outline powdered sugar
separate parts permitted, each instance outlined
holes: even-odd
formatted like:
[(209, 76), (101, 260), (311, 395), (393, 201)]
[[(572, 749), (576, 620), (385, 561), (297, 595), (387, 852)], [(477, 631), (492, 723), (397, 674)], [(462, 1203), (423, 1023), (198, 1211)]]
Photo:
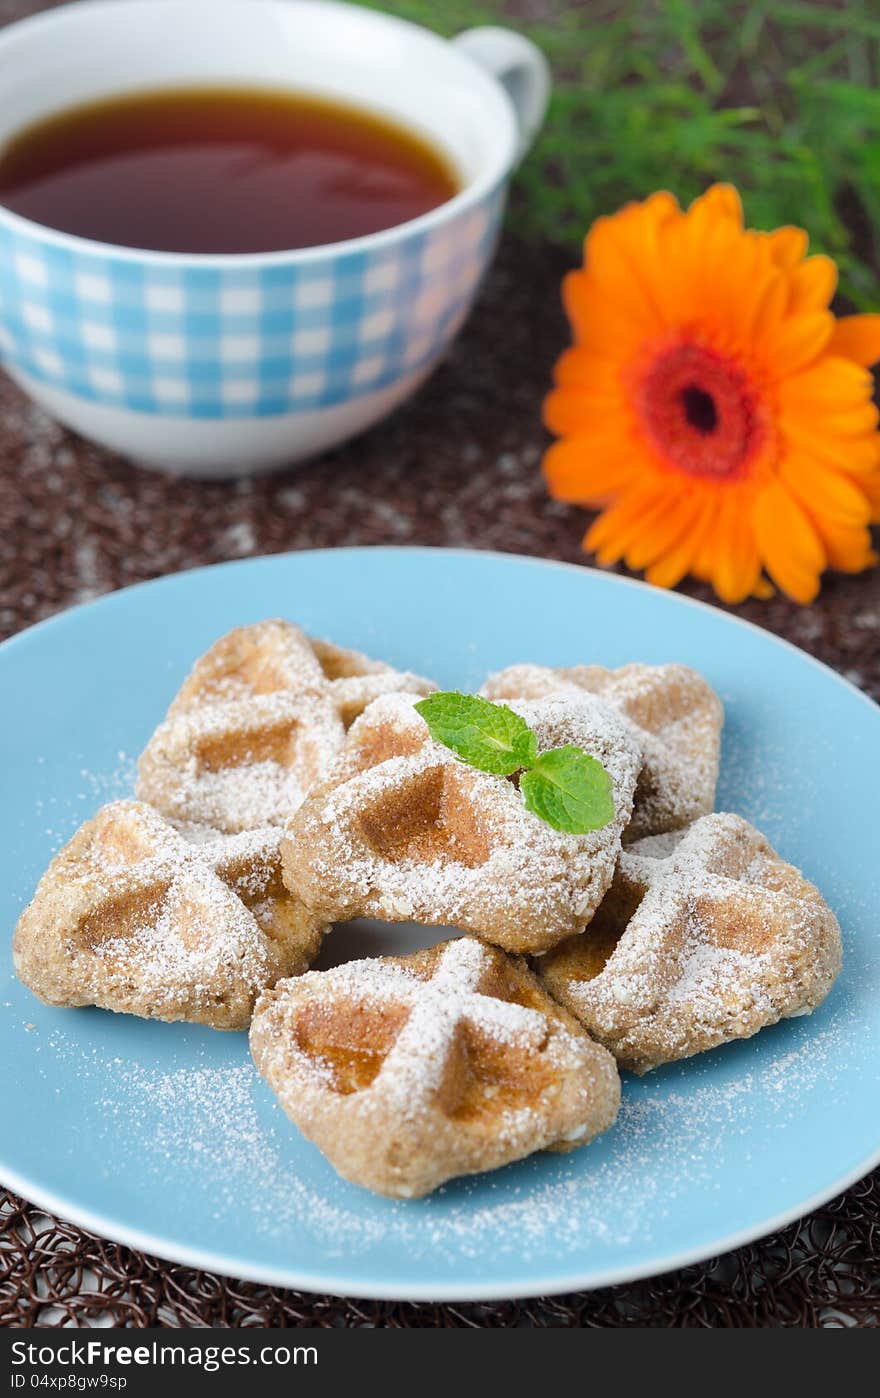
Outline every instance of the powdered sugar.
[(394, 671), (384, 663), (310, 638), (291, 622), (271, 620), (227, 633), (197, 662), (141, 757), (138, 794), (173, 819), (205, 823), (229, 832), (283, 822), (298, 808), (309, 788), (320, 778), (343, 742), (346, 727), (378, 692), (401, 688), (424, 694), (432, 687), (427, 680)]
[[(284, 1119), (248, 1061), (244, 1041), (153, 1027), (150, 1036), (174, 1036), (173, 1050), (155, 1055), (166, 1065), (185, 1059), (189, 1067), (154, 1065), (150, 1038), (134, 1056), (117, 1057), (118, 1036), (102, 1033), (102, 1020), (90, 1021), (79, 1042), (76, 1030), (40, 1029), (35, 1046), (44, 1077), (59, 1082), (70, 1072), (91, 1085), (95, 1111), (89, 1125), (95, 1155), (109, 1177), (123, 1174), (149, 1198), (152, 1226), (171, 1252), (195, 1235), (202, 1250), (248, 1252), (255, 1237), (264, 1264), (321, 1274), (321, 1260), (375, 1259), (376, 1271), (390, 1249), (428, 1283), (467, 1260), (491, 1257), (514, 1274), (521, 1265), (559, 1266), (620, 1265), (633, 1245), (643, 1254), (665, 1230), (664, 1219), (725, 1182), (731, 1212), (740, 1193), (746, 1198), (773, 1158), (777, 1172), (784, 1157), (772, 1138), (786, 1134), (837, 1091), (837, 1085), (871, 1065), (840, 1005), (834, 1015), (804, 1030), (788, 1025), (758, 1058), (747, 1045), (661, 1072), (644, 1082), (626, 1080), (621, 1114), (614, 1131), (584, 1152), (562, 1157), (541, 1156), (484, 1178), (457, 1181), (415, 1206), (374, 1197), (340, 1179)], [(176, 1200), (187, 1201), (179, 1221)], [(736, 1173), (723, 1172), (736, 1160)]]
[(762, 836), (739, 816), (716, 814), (703, 817), (684, 832), (647, 837), (623, 852), (599, 935), (614, 937), (611, 952), (601, 969), (592, 964), (592, 941), (570, 945), (542, 969), (548, 986), (625, 1065), (641, 1071), (671, 1059), (697, 1053), (732, 1038), (749, 1036), (783, 1016), (809, 1012), (821, 1002), (840, 970), (840, 928), (818, 891), (773, 852)]
[[(86, 814), (90, 814), (96, 805), (129, 796), (133, 788), (137, 768), (136, 757), (121, 749), (115, 756), (115, 765), (101, 770), (84, 767), (79, 768), (77, 786), (73, 796), (63, 801), (54, 793), (44, 797), (36, 797), (33, 804), (37, 814), (48, 822), (44, 827), (48, 853), (53, 853), (69, 838)], [(38, 768), (45, 768), (45, 758), (37, 757)]]
[(716, 1009), (719, 996), (724, 994), (724, 987), (747, 986), (750, 1002), (760, 1012), (771, 1014), (771, 999), (764, 984), (771, 959), (766, 953), (757, 953), (711, 944), (695, 936), (689, 946), (680, 975), (669, 989), (667, 1003), (670, 1007), (679, 1006), (687, 1007), (701, 1023), (705, 1023)]
[(555, 698), (513, 704), (535, 730), (540, 750), (573, 743), (596, 755), (610, 773), (615, 805), (614, 821), (586, 835), (562, 835), (527, 811), (515, 785), (460, 763), (449, 749), (431, 739), (410, 695), (390, 695), (376, 701), (352, 729), (345, 748), (319, 791), (305, 803), (293, 821), (283, 852), (287, 877), (310, 904), (336, 920), (366, 915), (459, 926), (513, 950), (542, 951), (585, 925), (611, 881), (623, 829), (628, 821), (640, 757), (619, 719), (601, 703), (582, 693), (575, 698)]
[(320, 945), (321, 924), (297, 905), (280, 884), (279, 831), (271, 829), (227, 836), (203, 830), (189, 840), (144, 803), (121, 801), (102, 807), (54, 860), (20, 920), (15, 936), (15, 962), (19, 976), (50, 1004), (95, 1004), (157, 1018), (188, 1018), (226, 1028), (246, 1025), (257, 992), (280, 977), (303, 969)]
[[(399, 1108), (409, 1113), (427, 1109), (443, 1076), (454, 1035), (461, 1024), (469, 1024), (506, 1047), (539, 1051), (548, 1039), (547, 1021), (540, 1011), (478, 992), (477, 986), (492, 965), (492, 953), (472, 938), (462, 938), (447, 945), (431, 977), (425, 981), (403, 964), (379, 960), (356, 961), (302, 978), (295, 988), (298, 1000), (314, 996), (322, 1006), (341, 1005), (347, 1013), (366, 1006), (385, 1013), (405, 1009), (407, 1021), (395, 1040), (374, 1083), (385, 1099), (389, 1094)], [(302, 1069), (309, 1074), (316, 1063), (324, 1083), (327, 1077), (319, 1056), (300, 1054)], [(566, 1034), (567, 1045), (575, 1055), (578, 1041)]]
[(249, 1035), (254, 1061), (290, 1117), (345, 1177), (394, 1198), (424, 1195), (454, 1176), (494, 1168), (553, 1144), (591, 1139), (613, 1123), (619, 1102), (619, 1079), (611, 1056), (571, 1027), (522, 966), (473, 938), (461, 938), (403, 959), (357, 961), (285, 982), (260, 998)]
[(480, 692), (493, 699), (533, 699), (556, 695), (574, 697), (587, 693), (598, 697), (618, 714), (643, 757), (643, 767), (635, 797), (632, 820), (625, 836), (629, 840), (660, 831), (679, 828), (712, 809), (718, 773), (723, 712), (718, 696), (697, 672), (678, 664), (658, 665), (628, 664), (614, 671), (587, 665), (556, 669), (526, 663), (514, 665), (488, 677)]
[(141, 760), (138, 794), (177, 820), (196, 821), (231, 831), (284, 822), (301, 803), (307, 791), (330, 762), (344, 739), (344, 727), (333, 710), (314, 696), (276, 693), (235, 699), (213, 697), (203, 708), (173, 713), (157, 729)]
[[(149, 992), (156, 1006), (176, 1004), (183, 986), (196, 999), (208, 999), (217, 982), (219, 969), (235, 967), (236, 974), (256, 993), (270, 976), (269, 955), (254, 912), (249, 910), (208, 864), (202, 866), (193, 858), (180, 858), (167, 865), (158, 860), (152, 869), (142, 869), (146, 908), (135, 910), (133, 922), (93, 948), (96, 959), (124, 966), (137, 976), (140, 986)], [(152, 888), (164, 889), (158, 913), (152, 912)]]

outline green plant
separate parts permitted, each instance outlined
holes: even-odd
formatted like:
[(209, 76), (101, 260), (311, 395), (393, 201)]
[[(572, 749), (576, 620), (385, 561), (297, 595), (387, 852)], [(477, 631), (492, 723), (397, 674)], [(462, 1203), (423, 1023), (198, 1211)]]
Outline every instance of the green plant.
[(849, 0), (845, 7), (822, 0), (756, 0), (739, 4), (724, 0), (599, 0), (579, 4), (566, 0), (386, 0), (383, 8), (448, 34), (478, 23), (513, 23), (543, 48), (557, 81), (546, 127), (515, 181), (510, 222), (523, 236), (544, 237), (576, 247), (594, 217), (665, 186), (686, 202), (716, 179), (732, 180), (743, 192), (749, 224), (765, 228), (796, 222), (809, 231), (813, 248), (830, 253), (839, 263), (843, 296), (860, 308), (876, 308), (880, 301), (880, 39), (877, 0)]

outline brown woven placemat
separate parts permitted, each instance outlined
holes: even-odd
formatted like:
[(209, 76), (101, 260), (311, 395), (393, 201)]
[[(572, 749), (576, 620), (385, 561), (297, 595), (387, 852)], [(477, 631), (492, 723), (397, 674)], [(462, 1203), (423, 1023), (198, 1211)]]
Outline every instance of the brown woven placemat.
[[(581, 563), (578, 541), (585, 523), (578, 512), (547, 500), (537, 468), (545, 442), (538, 407), (566, 331), (558, 307), (558, 282), (577, 251), (525, 247), (508, 238), (473, 317), (449, 359), (412, 404), (367, 436), (305, 468), (260, 480), (198, 485), (134, 470), (52, 425), (0, 375), (0, 638), (72, 604), (133, 582), (197, 565), (287, 549), (382, 543), (492, 548)], [(338, 1300), (231, 1281), (159, 1261), (98, 1239), (0, 1190), (0, 1325), (143, 1325), (624, 1326), (880, 1325), (880, 1171), (797, 1226), (710, 1263), (646, 1282), (556, 1299), (487, 1305), (414, 1305)], [(796, 643), (880, 698), (880, 572), (856, 578), (830, 577), (816, 606), (803, 610), (781, 598), (735, 610)], [(0, 0), (0, 23), (41, 5), (38, 0)], [(712, 600), (704, 588), (687, 585), (691, 595)]]

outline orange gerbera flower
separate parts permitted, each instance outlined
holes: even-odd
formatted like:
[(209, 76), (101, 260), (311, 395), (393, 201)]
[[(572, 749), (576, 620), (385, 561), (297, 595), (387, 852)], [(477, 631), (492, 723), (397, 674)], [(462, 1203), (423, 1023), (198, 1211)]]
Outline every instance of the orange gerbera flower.
[(543, 467), (553, 496), (603, 510), (583, 540), (604, 565), (621, 559), (660, 586), (673, 586), (688, 573), (710, 582), (724, 601), (771, 593), (767, 577), (800, 603), (813, 600), (825, 567), (857, 573), (874, 562), (868, 525), (880, 509), (880, 441), (869, 366), (880, 358), (880, 314), (835, 318), (828, 308), (836, 283), (836, 267), (827, 256), (806, 257), (807, 235), (793, 226), (766, 233), (744, 230), (739, 196), (731, 186), (715, 185), (684, 212), (669, 193), (660, 193), (595, 222), (586, 240), (584, 267), (565, 278), (564, 300), (576, 343), (561, 356), (544, 410), (548, 428), (562, 438), (547, 451)]

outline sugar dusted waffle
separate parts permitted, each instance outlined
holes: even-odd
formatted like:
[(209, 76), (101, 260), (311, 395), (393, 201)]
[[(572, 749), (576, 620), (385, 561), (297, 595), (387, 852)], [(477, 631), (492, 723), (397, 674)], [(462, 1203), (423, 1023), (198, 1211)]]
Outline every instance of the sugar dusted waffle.
[(541, 961), (539, 972), (545, 987), (581, 1021), (587, 1031), (611, 1050), (621, 1065), (638, 1073), (752, 1034), (782, 1018), (808, 1014), (824, 1000), (842, 965), (839, 925), (817, 889), (775, 853), (763, 836), (743, 819), (727, 813), (702, 817), (682, 833), (644, 838), (622, 852), (613, 887), (585, 935), (567, 941)]
[(542, 1149), (567, 1150), (585, 1143), (614, 1123), (619, 1103), (619, 1080), (613, 1058), (582, 1031), (575, 1020), (551, 1000), (522, 962), (467, 936), (410, 956), (357, 961), (280, 983), (259, 998), (250, 1034), (253, 1058), (289, 1116), (345, 1178), (383, 1194), (401, 1197), (422, 1196), (454, 1176), (492, 1169)]
[(480, 692), (496, 702), (589, 692), (613, 707), (627, 724), (645, 759), (636, 790), (631, 824), (625, 834), (627, 840), (680, 828), (713, 809), (718, 772), (723, 710), (717, 695), (697, 672), (681, 664), (647, 665), (635, 663), (613, 670), (583, 665), (560, 670), (522, 663), (490, 675)]
[(431, 682), (327, 642), (311, 640), (298, 626), (279, 619), (233, 630), (218, 640), (193, 668), (140, 759), (137, 794), (174, 820), (203, 824), (229, 832), (282, 823), (295, 810), (312, 784), (321, 776), (344, 740), (346, 728), (372, 699), (388, 690), (404, 690), (423, 696), (433, 689)]
[(586, 926), (611, 883), (622, 831), (629, 821), (641, 756), (621, 721), (607, 706), (580, 692), (574, 697), (553, 698), (511, 705), (536, 732), (539, 751), (573, 743), (598, 758), (610, 774), (615, 818), (602, 828), (581, 836), (559, 833), (527, 810), (515, 783), (460, 762), (448, 748), (433, 740), (410, 695), (395, 694), (376, 699), (353, 725), (344, 746), (321, 784), (311, 793), (288, 825), (282, 848), (285, 882), (324, 920), (335, 921), (364, 916), (459, 927), (515, 952), (541, 952)]
[(283, 887), (280, 871), (280, 830), (268, 829), (230, 836), (202, 830), (198, 839), (187, 839), (146, 804), (124, 800), (103, 807), (54, 858), (18, 923), (13, 944), (17, 976), (48, 1004), (69, 1007), (90, 1005), (165, 1020), (189, 1020), (221, 1029), (247, 1028), (257, 994), (280, 978), (303, 973), (317, 953), (326, 927)]

